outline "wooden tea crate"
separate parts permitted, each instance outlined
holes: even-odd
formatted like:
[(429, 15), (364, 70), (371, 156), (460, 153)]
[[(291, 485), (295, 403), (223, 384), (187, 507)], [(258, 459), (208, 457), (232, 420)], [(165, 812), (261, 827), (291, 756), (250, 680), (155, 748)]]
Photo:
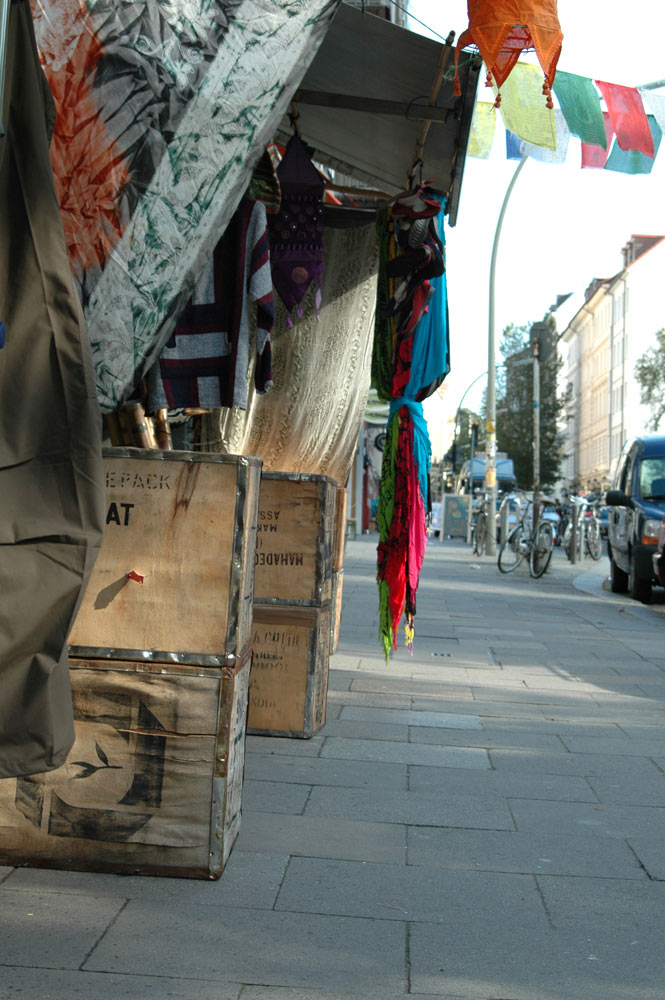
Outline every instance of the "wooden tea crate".
[(335, 528), (333, 559), (333, 572), (339, 572), (343, 567), (346, 533), (346, 520), (348, 493), (346, 488), (337, 486), (336, 493)]
[(333, 600), (331, 609), (330, 650), (331, 655), (335, 653), (338, 647), (341, 627), (344, 573), (343, 568), (334, 574), (333, 583)]
[(257, 516), (261, 460), (238, 456), (107, 447), (104, 451), (107, 511), (104, 541), (69, 639), (73, 656), (220, 666), (249, 655)]
[(248, 732), (274, 736), (310, 737), (325, 724), (329, 660), (331, 607), (273, 606), (254, 604), (253, 649), (248, 712)]
[(262, 603), (319, 606), (331, 601), (332, 594), (333, 553), (335, 532), (336, 483), (328, 477), (317, 475), (264, 472), (261, 478), (254, 583), (254, 601)]
[(218, 879), (239, 830), (250, 659), (223, 668), (104, 660), (71, 662), (76, 741), (66, 763), (50, 773), (0, 781), (0, 864)]

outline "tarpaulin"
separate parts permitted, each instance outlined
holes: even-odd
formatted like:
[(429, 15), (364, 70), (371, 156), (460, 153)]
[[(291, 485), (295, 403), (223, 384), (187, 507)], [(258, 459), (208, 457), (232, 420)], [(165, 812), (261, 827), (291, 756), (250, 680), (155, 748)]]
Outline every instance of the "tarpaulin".
[(0, 141), (0, 201), (4, 210), (0, 230), (0, 317), (5, 327), (5, 340), (0, 349), (0, 760), (0, 777), (47, 771), (63, 764), (74, 738), (66, 638), (102, 538), (105, 511), (101, 451), (101, 424), (88, 343), (78, 297), (74, 288), (49, 159), (49, 130), (54, 118), (51, 98), (39, 65), (28, 1), (11, 3), (6, 78), (7, 133)]

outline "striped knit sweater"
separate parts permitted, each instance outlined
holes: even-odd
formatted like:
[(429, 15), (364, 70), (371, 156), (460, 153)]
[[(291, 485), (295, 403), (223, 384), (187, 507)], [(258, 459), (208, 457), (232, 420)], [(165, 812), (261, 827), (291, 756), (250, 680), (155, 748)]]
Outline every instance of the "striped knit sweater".
[(148, 405), (151, 411), (164, 407), (247, 407), (250, 340), (249, 301), (256, 303), (257, 316), (255, 386), (260, 393), (272, 388), (272, 363), (270, 338), (273, 322), (273, 299), (266, 212), (263, 203), (243, 199), (195, 286), (190, 300), (178, 319), (172, 336), (150, 373)]

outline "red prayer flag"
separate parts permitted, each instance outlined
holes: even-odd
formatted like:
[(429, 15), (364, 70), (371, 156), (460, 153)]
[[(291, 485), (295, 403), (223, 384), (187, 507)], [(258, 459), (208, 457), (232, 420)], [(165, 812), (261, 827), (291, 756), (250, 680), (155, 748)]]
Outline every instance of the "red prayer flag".
[(603, 117), (606, 135), (607, 148), (597, 145), (582, 142), (581, 146), (582, 152), (582, 168), (594, 168), (603, 169), (609, 156), (614, 132), (611, 119), (608, 112), (603, 112)]
[(653, 159), (655, 154), (653, 140), (640, 93), (637, 89), (595, 80), (605, 101), (619, 146), (623, 150), (639, 151)]

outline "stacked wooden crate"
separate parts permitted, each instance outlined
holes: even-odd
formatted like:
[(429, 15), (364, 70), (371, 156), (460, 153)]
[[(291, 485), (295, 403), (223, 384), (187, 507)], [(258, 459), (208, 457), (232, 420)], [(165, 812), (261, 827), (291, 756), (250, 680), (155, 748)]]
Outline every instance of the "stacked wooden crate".
[(253, 585), (260, 461), (252, 458), (114, 448), (105, 450), (107, 527), (102, 548), (71, 634), (71, 676), (76, 722), (76, 742), (66, 764), (50, 773), (0, 782), (0, 863), (219, 878), (239, 829), (251, 650)]
[(284, 736), (311, 737), (325, 722), (333, 599), (336, 501), (336, 484), (331, 478), (317, 475), (264, 472), (261, 479), (254, 587), (253, 659), (250, 686), (248, 724), (249, 732)]

